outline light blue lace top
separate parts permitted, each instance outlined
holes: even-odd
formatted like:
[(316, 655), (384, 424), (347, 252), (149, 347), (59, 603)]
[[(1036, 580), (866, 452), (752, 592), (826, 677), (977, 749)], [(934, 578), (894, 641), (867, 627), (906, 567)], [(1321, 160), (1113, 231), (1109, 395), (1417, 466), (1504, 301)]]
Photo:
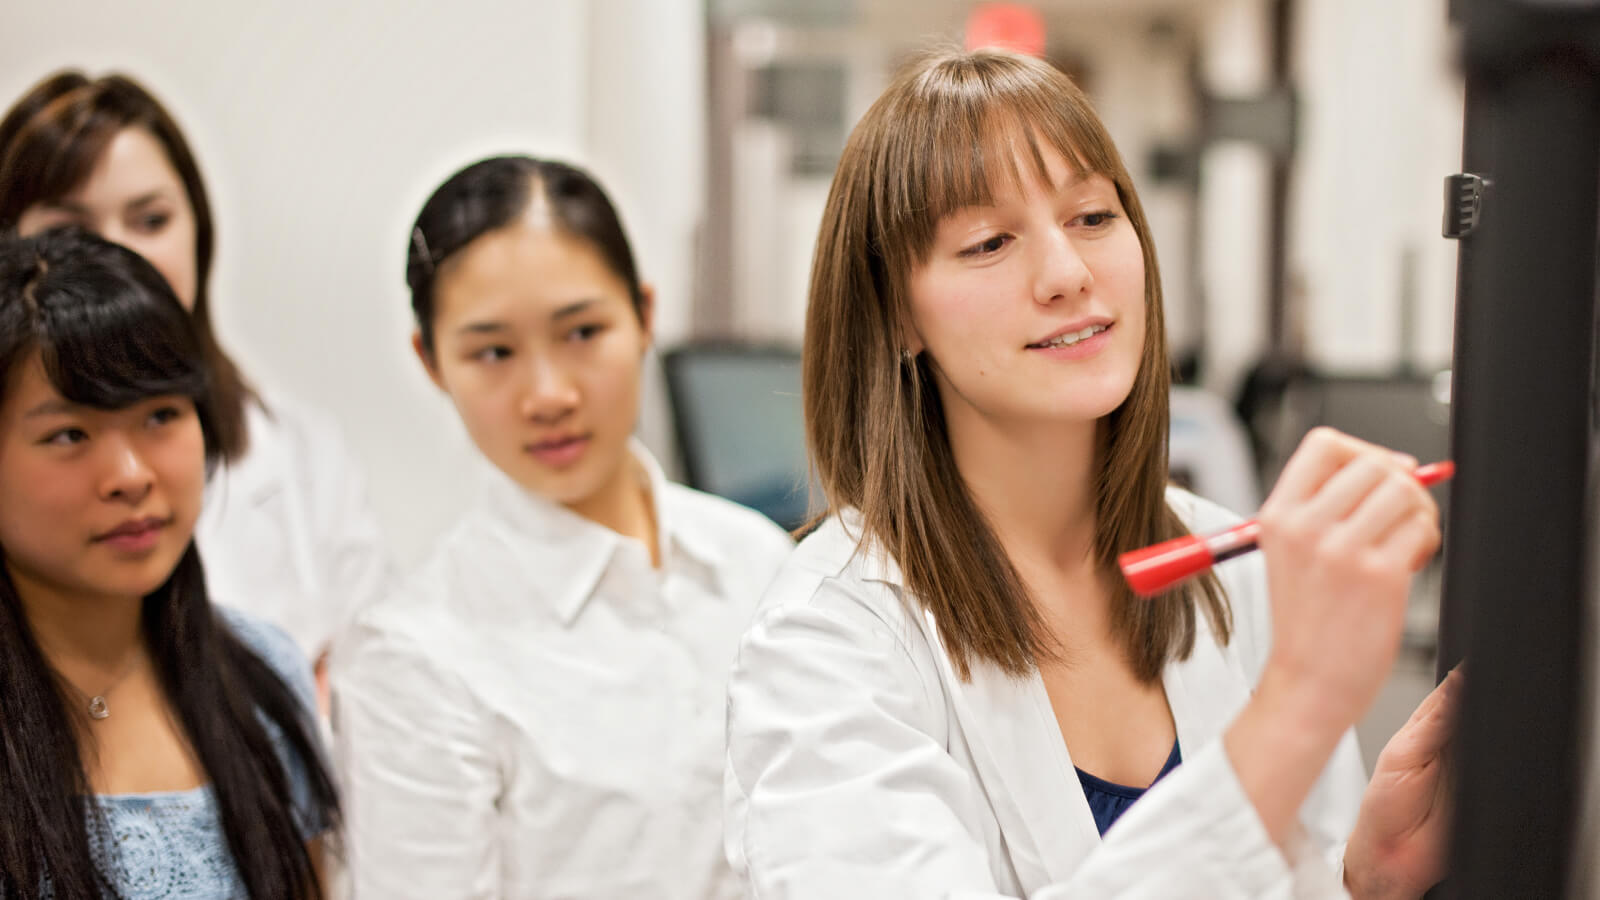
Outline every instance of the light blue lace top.
[[(89, 837), (95, 861), (124, 900), (240, 900), (247, 897), (222, 831), (215, 797), (210, 784), (188, 791), (95, 796), (104, 820), (89, 819)], [(238, 637), (276, 671), (304, 703), (309, 716), (316, 702), (310, 667), (297, 645), (281, 629), (236, 611), (220, 608), (224, 619)], [(307, 841), (324, 830), (313, 807), (307, 771), (275, 726), (263, 720), (287, 772), (296, 821)], [(42, 896), (51, 898), (54, 892), (45, 886)]]

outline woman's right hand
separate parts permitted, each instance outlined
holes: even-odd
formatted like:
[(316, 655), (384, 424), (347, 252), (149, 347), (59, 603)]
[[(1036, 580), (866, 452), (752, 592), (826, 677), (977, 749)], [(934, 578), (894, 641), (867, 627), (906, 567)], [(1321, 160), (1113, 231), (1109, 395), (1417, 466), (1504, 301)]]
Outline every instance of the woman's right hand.
[(1257, 544), (1265, 555), (1273, 620), (1273, 646), (1261, 681), (1274, 680), (1320, 710), (1336, 733), (1342, 733), (1364, 715), (1390, 671), (1400, 645), (1411, 579), (1439, 546), (1438, 508), (1413, 474), (1416, 460), (1324, 427), (1309, 433), (1288, 463), (1258, 517), (1261, 529)]
[(1299, 809), (1343, 734), (1364, 714), (1389, 673), (1399, 647), (1411, 577), (1430, 557), (1439, 543), (1437, 507), (1412, 474), (1417, 461), (1326, 428), (1312, 430), (1291, 458), (1259, 515), (1258, 544), (1265, 557), (1272, 614), (1273, 647), (1253, 697), (1225, 735), (1225, 745), (1241, 785), (1271, 837), (1282, 845), (1291, 832)]

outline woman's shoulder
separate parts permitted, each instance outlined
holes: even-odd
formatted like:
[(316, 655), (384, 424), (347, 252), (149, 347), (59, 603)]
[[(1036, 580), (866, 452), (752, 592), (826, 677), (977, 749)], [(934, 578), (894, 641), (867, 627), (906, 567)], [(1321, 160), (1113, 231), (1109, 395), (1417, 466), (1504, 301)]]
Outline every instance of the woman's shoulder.
[(783, 563), (767, 589), (758, 608), (755, 621), (761, 623), (820, 613), (845, 619), (871, 630), (885, 629), (903, 643), (915, 640), (921, 633), (906, 597), (903, 577), (895, 561), (876, 542), (865, 538), (860, 516), (852, 509), (828, 515), (801, 541)]
[[(463, 593), (452, 587), (448, 572), (464, 564), (457, 554), (450, 554), (445, 546), (438, 546), (430, 553), (415, 570), (397, 581), (394, 590), (362, 610), (354, 617), (341, 644), (352, 645), (379, 639), (422, 647), (437, 643), (458, 625), (450, 599)], [(431, 633), (435, 641), (424, 639)]]
[(284, 682), (304, 701), (314, 708), (315, 693), (311, 664), (298, 644), (281, 628), (265, 620), (233, 607), (219, 605), (214, 607), (219, 621), (248, 649), (275, 671)]
[(703, 492), (675, 482), (666, 481), (663, 488), (663, 511), (671, 518), (671, 529), (748, 554), (761, 553), (786, 555), (793, 547), (793, 541), (785, 531), (765, 515), (728, 499)]
[(390, 672), (401, 670), (438, 673), (452, 669), (463, 655), (469, 656), (502, 617), (495, 601), (511, 590), (528, 588), (517, 572), (498, 565), (485, 564), (485, 548), (497, 536), (475, 526), (470, 516), (447, 531), (415, 569), (395, 582), (393, 589), (357, 613), (338, 642), (332, 659), (335, 669)]
[(830, 515), (800, 542), (771, 583), (743, 637), (730, 675), (729, 728), (749, 730), (762, 709), (782, 707), (806, 710), (801, 715), (831, 715), (869, 695), (896, 708), (930, 734), (942, 733), (942, 685), (949, 673), (939, 662), (940, 649), (930, 625), (907, 595), (897, 566), (870, 541), (862, 541), (861, 519), (851, 511)]
[(1175, 485), (1169, 485), (1166, 489), (1166, 500), (1168, 505), (1193, 533), (1201, 534), (1230, 527), (1244, 521), (1243, 516), (1214, 502)]

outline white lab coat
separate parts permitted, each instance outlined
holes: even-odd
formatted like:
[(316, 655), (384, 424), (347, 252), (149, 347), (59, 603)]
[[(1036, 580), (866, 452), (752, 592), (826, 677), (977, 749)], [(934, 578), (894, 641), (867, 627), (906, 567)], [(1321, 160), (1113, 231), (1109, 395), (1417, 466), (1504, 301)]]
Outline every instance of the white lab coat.
[(391, 589), (391, 560), (365, 493), (365, 479), (332, 419), (271, 393), (247, 405), (248, 448), (243, 459), (219, 466), (208, 483), (195, 537), (205, 566), (208, 591), (212, 601), (239, 609), (283, 628), (314, 661), (359, 609)]
[(348, 851), (355, 900), (551, 898), (733, 900), (740, 890), (722, 852), (721, 793), (727, 672), (759, 596), (794, 546), (782, 529), (752, 510), (666, 481), (648, 452), (636, 442), (632, 450), (648, 470), (662, 558), (657, 570), (645, 546), (526, 491), (495, 469), (483, 495), (397, 595), (364, 611), (335, 653), (332, 676), (338, 761), (345, 788)]
[[(1264, 663), (1270, 634), (1264, 568), (1259, 556), (1218, 567), (1234, 613), (1234, 638), (1220, 648), (1202, 615), (1193, 655), (1167, 666), (1163, 679), (1184, 763), (1155, 786), (1100, 838), (1038, 673), (1013, 680), (991, 664), (975, 663), (968, 683), (957, 677), (931, 618), (907, 594), (900, 570), (884, 553), (856, 553), (860, 517), (852, 512), (830, 520), (802, 543), (775, 581), (743, 642), (730, 681), (725, 803), (726, 851), (752, 898), (783, 898), (1127, 898), (1340, 897), (1343, 843), (1353, 825), (1366, 778), (1352, 732), (1346, 735), (1305, 807), (1287, 859), (1271, 840), (1242, 791), (1219, 738), (1248, 697)], [(1238, 521), (1219, 507), (1173, 488), (1167, 499), (1195, 532), (1209, 531)]]

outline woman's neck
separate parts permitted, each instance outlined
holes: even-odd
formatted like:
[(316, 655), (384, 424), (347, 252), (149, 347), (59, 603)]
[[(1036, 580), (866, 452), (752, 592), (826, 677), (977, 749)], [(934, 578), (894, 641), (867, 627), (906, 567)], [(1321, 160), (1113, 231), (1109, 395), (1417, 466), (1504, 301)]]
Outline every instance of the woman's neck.
[(71, 681), (94, 680), (108, 673), (120, 674), (143, 647), (142, 598), (106, 596), (67, 591), (34, 578), (8, 564), (7, 569), (36, 642), (54, 667)]
[(655, 509), (650, 486), (640, 465), (631, 453), (626, 453), (610, 479), (592, 495), (568, 506), (572, 511), (585, 518), (622, 535), (640, 541), (648, 550), (653, 566), (658, 568), (661, 564)]
[(1026, 429), (1001, 425), (976, 414), (951, 423), (950, 441), (956, 464), (976, 503), (992, 524), (1004, 549), (1028, 582), (1030, 573), (1076, 574), (1093, 571), (1096, 517), (1095, 470), (1100, 441), (1098, 423), (1093, 422)]

